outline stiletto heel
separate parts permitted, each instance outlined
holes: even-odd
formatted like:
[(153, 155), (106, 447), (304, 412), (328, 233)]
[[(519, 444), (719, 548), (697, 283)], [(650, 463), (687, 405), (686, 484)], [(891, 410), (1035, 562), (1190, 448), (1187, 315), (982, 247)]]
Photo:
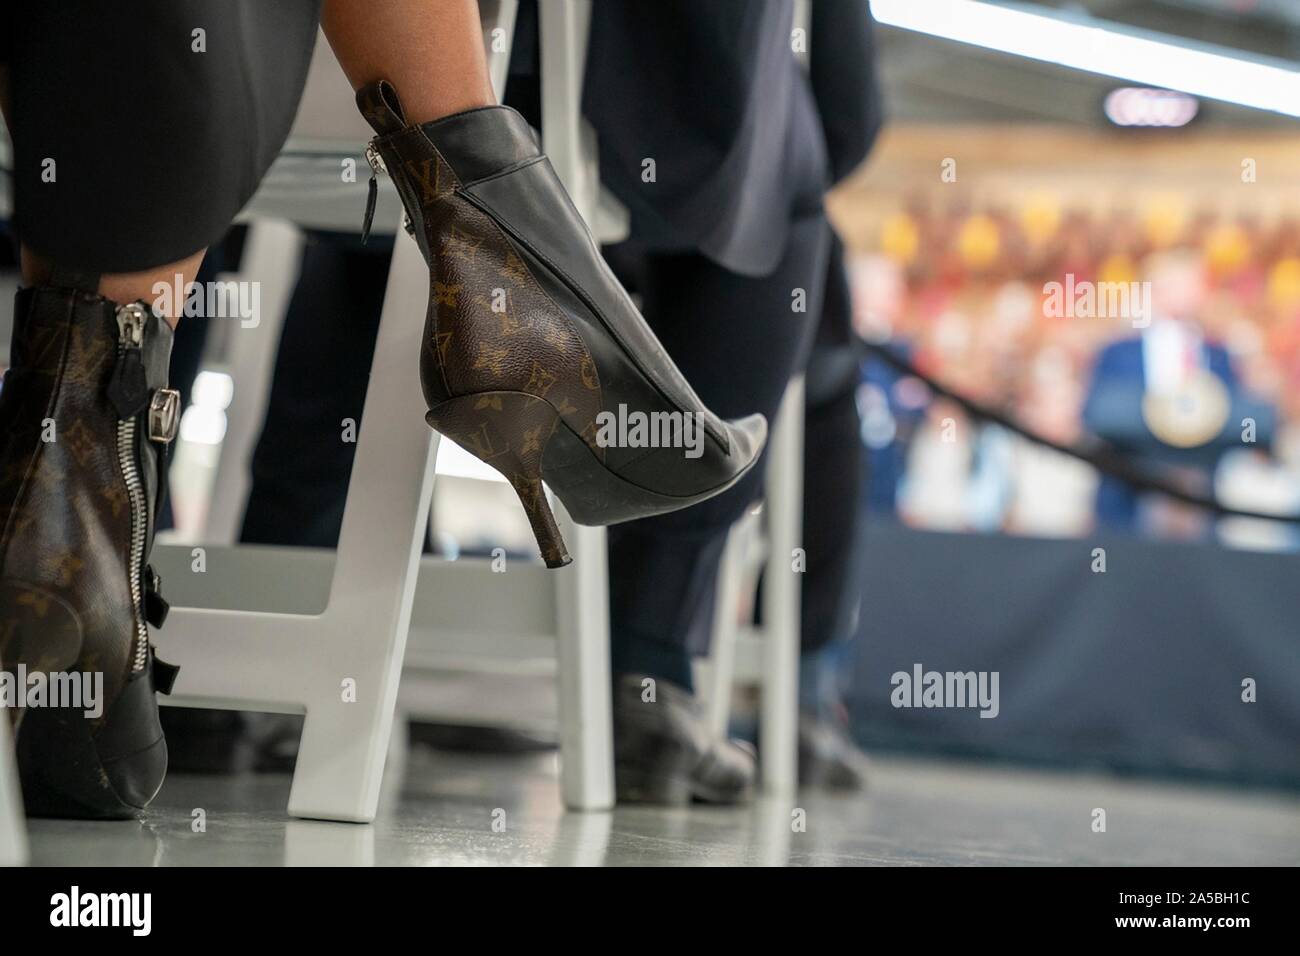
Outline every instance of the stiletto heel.
[(517, 392), (487, 392), (450, 399), (435, 406), (425, 415), (428, 424), (498, 471), (510, 482), (526, 512), (547, 568), (560, 568), (571, 562), (542, 485), (542, 462), (547, 446), (560, 424), (559, 413), (545, 401)]
[[(419, 125), (408, 124), (393, 86), (381, 80), (357, 92), (358, 106), (377, 134), (366, 151), (372, 168), (389, 174), (406, 208), (406, 225), (430, 268), (430, 295), (419, 372), (431, 424), (509, 477), (526, 509), (548, 567), (560, 567), (569, 561), (542, 488), (543, 479), (578, 524), (605, 525), (680, 509), (727, 490), (754, 465), (766, 439), (766, 422), (760, 414), (729, 422), (712, 414), (695, 394), (611, 272), (523, 117), (504, 106), (475, 109)], [(652, 422), (654, 438), (645, 442), (624, 424)], [(375, 193), (373, 182), (362, 236), (368, 232)]]

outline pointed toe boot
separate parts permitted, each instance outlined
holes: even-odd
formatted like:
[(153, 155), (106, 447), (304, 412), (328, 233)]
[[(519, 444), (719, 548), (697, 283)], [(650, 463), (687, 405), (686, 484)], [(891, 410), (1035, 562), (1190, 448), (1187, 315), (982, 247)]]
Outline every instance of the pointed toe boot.
[(569, 560), (542, 487), (543, 480), (580, 524), (605, 525), (680, 509), (725, 491), (755, 463), (767, 435), (762, 415), (724, 422), (704, 407), (615, 278), (523, 117), (501, 105), (476, 109), (419, 125), (408, 124), (394, 88), (382, 80), (358, 91), (358, 106), (377, 134), (366, 153), (373, 168), (391, 177), (407, 211), (407, 225), (430, 269), (430, 296), (420, 368), (429, 424), (502, 473), (511, 482), (526, 511), (547, 566), (560, 567)]
[(159, 627), (167, 609), (147, 561), (156, 509), (165, 485), (166, 450), (176, 431), (180, 396), (166, 386), (172, 331), (145, 303), (117, 304), (95, 294), (61, 287), (21, 289), (17, 297), (11, 361), (0, 395), (0, 651), (25, 805), (29, 815), (89, 818), (128, 818), (146, 807), (160, 788), (168, 761), (154, 691), (169, 690), (175, 669), (156, 660), (149, 640), (149, 623)]

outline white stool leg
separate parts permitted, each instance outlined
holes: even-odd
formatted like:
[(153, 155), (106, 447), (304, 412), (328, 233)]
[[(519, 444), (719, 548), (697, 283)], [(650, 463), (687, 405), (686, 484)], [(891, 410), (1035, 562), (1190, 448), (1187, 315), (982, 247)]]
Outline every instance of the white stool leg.
[[(399, 232), (390, 272), (327, 606), (321, 615), (175, 606), (162, 637), (165, 654), (182, 667), (172, 702), (193, 706), (238, 707), (306, 713), (289, 805), (292, 816), (368, 823), (376, 812), (415, 587), (418, 557), (432, 488), (436, 435), (424, 422), (417, 360), (422, 344), (422, 317), (427, 307), (427, 271), (416, 245)], [(278, 587), (293, 588), (292, 572), (283, 572)], [(237, 561), (239, 548), (226, 552)]]
[[(391, 266), (358, 445), (341, 532), (329, 607), (323, 616), (315, 654), (325, 661), (310, 695), (289, 805), (291, 816), (369, 821), (376, 810), (417, 577), (417, 566), (432, 489), (436, 434), (425, 424), (418, 372), (423, 315), (427, 307), (427, 269), (415, 244), (399, 231)], [(344, 697), (343, 682), (350, 677), (355, 683), (355, 703)]]
[(23, 866), (28, 860), (23, 808), (11, 741), (8, 714), (0, 710), (0, 866)]
[[(611, 683), (608, 640), (608, 582), (604, 529), (577, 527), (565, 515), (562, 528), (574, 558), (574, 566), (556, 573), (559, 618), (559, 679), (561, 722), (561, 785), (565, 805), (574, 810), (601, 810), (613, 806)], [(542, 107), (545, 147), (556, 170), (587, 223), (592, 221), (596, 196), (593, 151), (582, 141), (580, 109), (585, 54), (590, 17), (590, 0), (541, 0), (539, 7), (541, 43)]]
[[(243, 259), (249, 269), (232, 278), (259, 283), (259, 313), (256, 326), (230, 328), (229, 368), (235, 387), (231, 404), (226, 410), (227, 426), (221, 449), (202, 541), (212, 544), (235, 543), (251, 484), (249, 461), (263, 423), (283, 323), (299, 269), (303, 240), (301, 232), (289, 222), (270, 219), (254, 219), (249, 225), (249, 236)], [(234, 318), (220, 321), (238, 323)]]
[(768, 791), (779, 794), (793, 793), (797, 785), (797, 737), (800, 622), (800, 575), (791, 568), (793, 550), (800, 546), (803, 454), (803, 380), (800, 376), (787, 388), (771, 439), (766, 479), (766, 505), (768, 512), (768, 558), (764, 586), (763, 688), (761, 713), (762, 783)]
[(518, 0), (480, 0), (480, 14), (484, 35), (484, 41), (488, 54), (490, 81), (498, 100), (502, 100), (504, 96), (513, 37), (519, 5)]
[(328, 823), (292, 819), (286, 823), (284, 838), (284, 864), (290, 867), (337, 867), (346, 866), (373, 867), (375, 863), (375, 832), (373, 827), (342, 827)]
[(541, 49), (541, 103), (544, 147), (557, 173), (589, 227), (593, 223), (599, 191), (599, 177), (593, 138), (584, 135), (581, 111), (582, 93), (592, 0), (539, 0), (539, 25)]
[(739, 627), (737, 615), (740, 591), (745, 565), (743, 550), (749, 539), (747, 521), (751, 520), (749, 515), (745, 515), (733, 525), (729, 532), (718, 574), (710, 656), (709, 681), (710, 687), (706, 701), (709, 725), (716, 736), (722, 738), (726, 737), (730, 714), (737, 635)]
[(561, 789), (565, 806), (573, 810), (606, 810), (614, 805), (611, 681), (608, 630), (608, 593), (607, 558), (604, 529), (577, 526), (564, 514), (562, 532), (574, 553), (574, 564), (554, 573), (558, 578), (558, 684), (561, 727)]

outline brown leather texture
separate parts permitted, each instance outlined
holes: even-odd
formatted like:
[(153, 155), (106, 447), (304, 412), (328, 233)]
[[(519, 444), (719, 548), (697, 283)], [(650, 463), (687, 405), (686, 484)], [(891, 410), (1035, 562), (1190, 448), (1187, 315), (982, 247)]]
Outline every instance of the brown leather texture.
[[(128, 571), (131, 525), (130, 500), (117, 453), (117, 415), (104, 393), (118, 353), (115, 304), (95, 295), (39, 287), (19, 292), (10, 369), (0, 392), (0, 664), (11, 669), (21, 662), (31, 669), (101, 671), (104, 677), (105, 716), (131, 673), (136, 629)], [(150, 389), (166, 383), (156, 381), (158, 366), (165, 371), (172, 331), (154, 315), (145, 334)]]
[(526, 512), (544, 560), (548, 567), (563, 567), (570, 559), (543, 490), (542, 477), (542, 457), (548, 442), (561, 422), (553, 406), (520, 392), (484, 392), (442, 402), (432, 408), (426, 417), (430, 425), (500, 472), (509, 480)]
[(459, 182), (453, 170), (419, 128), (410, 128), (375, 141), (412, 219), (416, 238), (430, 266), (430, 299), (426, 320), (420, 376), (429, 408), (452, 398), (484, 392), (515, 392), (544, 400), (602, 461), (605, 450), (596, 443), (596, 416), (602, 407), (601, 380), (590, 352), (564, 312), (553, 302), (502, 230), (483, 212), (456, 193)]

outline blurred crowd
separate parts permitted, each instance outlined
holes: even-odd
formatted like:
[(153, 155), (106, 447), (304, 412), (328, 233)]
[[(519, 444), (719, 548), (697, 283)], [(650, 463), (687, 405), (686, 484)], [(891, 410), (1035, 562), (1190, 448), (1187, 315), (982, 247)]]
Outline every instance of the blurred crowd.
[[(1149, 333), (1129, 316), (1074, 318), (1049, 307), (1050, 283), (1150, 283), (1157, 326), (1166, 315), (1196, 338), (1197, 346), (1233, 395), (1261, 410), (1262, 433), (1243, 442), (1233, 434), (1200, 458), (1170, 459), (1170, 464), (1230, 505), (1274, 513), (1300, 513), (1300, 220), (1282, 215), (1271, 219), (1198, 207), (1172, 197), (1137, 208), (1066, 208), (1048, 196), (1026, 196), (1017, 204), (980, 207), (917, 197), (883, 220), (873, 247), (860, 251), (852, 266), (857, 330), (870, 340), (890, 339), (919, 367), (970, 398), (1008, 413), (1033, 431), (1060, 442), (1073, 443), (1094, 426), (1085, 411), (1098, 384), (1099, 359), (1109, 350), (1117, 355), (1127, 342), (1150, 352)], [(1082, 534), (1107, 521), (1107, 496), (1093, 468), (996, 428), (968, 421), (958, 407), (932, 398), (922, 383), (869, 362), (859, 395), (872, 468), (870, 506), (921, 527), (1050, 535)], [(1233, 520), (1213, 522), (1203, 513), (1145, 495), (1126, 529), (1184, 538), (1216, 536), (1230, 543), (1261, 547), (1294, 547), (1296, 535), (1282, 523)], [(1159, 471), (1164, 463), (1157, 449), (1148, 459)]]

